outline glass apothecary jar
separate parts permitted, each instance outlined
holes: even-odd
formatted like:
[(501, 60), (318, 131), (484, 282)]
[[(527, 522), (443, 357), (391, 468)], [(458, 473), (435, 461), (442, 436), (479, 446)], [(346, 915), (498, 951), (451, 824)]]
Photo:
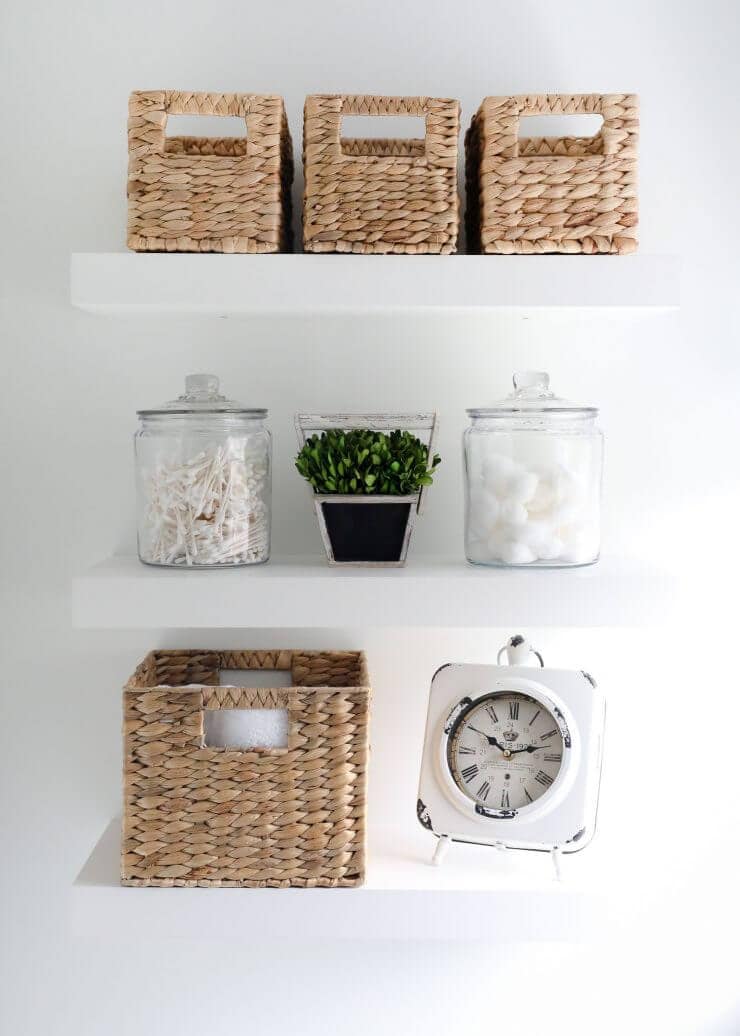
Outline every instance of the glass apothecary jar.
[(139, 427), (135, 437), (138, 545), (140, 561), (153, 565), (209, 568), (257, 564), (269, 560), (271, 513), (271, 436), (265, 425), (267, 410), (248, 408), (219, 394), (219, 379), (211, 375), (191, 375), (186, 378), (184, 395), (157, 408), (138, 411)]
[(466, 491), (465, 545), (467, 561), (479, 565), (560, 567), (592, 564), (598, 559), (600, 547), (600, 504), (602, 475), (603, 435), (595, 425), (598, 409), (562, 400), (549, 390), (549, 376), (541, 371), (514, 374), (514, 393), (490, 407), (467, 410), (471, 423), (464, 435), (464, 452)]

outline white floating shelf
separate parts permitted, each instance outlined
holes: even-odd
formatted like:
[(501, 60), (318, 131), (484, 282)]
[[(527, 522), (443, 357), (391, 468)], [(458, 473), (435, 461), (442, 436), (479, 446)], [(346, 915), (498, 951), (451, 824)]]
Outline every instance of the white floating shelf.
[(612, 626), (667, 621), (675, 594), (674, 580), (668, 574), (634, 561), (606, 557), (589, 568), (523, 570), (487, 569), (466, 564), (463, 560), (416, 556), (403, 569), (330, 569), (324, 558), (282, 557), (258, 566), (224, 571), (158, 568), (143, 565), (133, 556), (116, 556), (97, 565), (73, 582), (73, 622), (78, 627), (103, 629), (297, 627), (361, 627)]
[(597, 929), (603, 918), (606, 897), (588, 880), (597, 859), (593, 850), (563, 859), (564, 882), (555, 882), (548, 855), (537, 853), (502, 854), (491, 849), (471, 846), (453, 846), (443, 868), (432, 867), (429, 862), (435, 840), (411, 826), (408, 832), (388, 833), (370, 841), (367, 883), (359, 889), (247, 889), (130, 888), (119, 886), (120, 820), (111, 822), (71, 888), (70, 925), (77, 936), (108, 939), (147, 938), (153, 933), (168, 938), (248, 942), (256, 938), (303, 940), (338, 939), (475, 939), (489, 942), (576, 941)]
[(76, 253), (71, 256), (71, 301), (74, 306), (93, 312), (113, 314), (159, 313), (242, 314), (252, 313), (408, 311), (559, 307), (668, 308), (679, 305), (679, 261), (675, 256), (643, 254), (628, 256), (473, 256), (253, 255), (141, 254), (123, 253)]

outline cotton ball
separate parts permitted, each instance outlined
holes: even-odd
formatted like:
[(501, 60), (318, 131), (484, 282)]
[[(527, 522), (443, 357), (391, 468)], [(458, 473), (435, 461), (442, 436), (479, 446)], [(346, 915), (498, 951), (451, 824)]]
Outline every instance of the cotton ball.
[(570, 526), (578, 520), (581, 515), (581, 509), (577, 504), (569, 502), (565, 502), (554, 507), (550, 513), (550, 519), (555, 528), (560, 528)]
[(549, 538), (542, 541), (538, 547), (538, 556), (541, 561), (553, 561), (561, 559), (564, 549), (563, 541), (558, 537), (553, 535)]
[(564, 548), (557, 559), (570, 564), (589, 564), (595, 561), (598, 557), (598, 553), (587, 549), (581, 542), (576, 542), (569, 548)]
[(486, 547), (491, 560), (501, 560), (503, 552), (506, 546), (508, 539), (506, 532), (501, 527), (497, 527), (492, 531), (487, 540)]
[(597, 530), (589, 523), (575, 523), (561, 528), (560, 533), (563, 543), (563, 549), (560, 555), (561, 560), (571, 563), (585, 563), (595, 560), (599, 551), (599, 540)]
[(527, 470), (522, 470), (512, 473), (508, 481), (506, 489), (506, 497), (511, 500), (524, 504), (531, 500), (535, 495), (538, 485), (539, 479), (537, 473)]
[(517, 532), (516, 538), (527, 545), (539, 556), (543, 545), (553, 538), (554, 533), (551, 523), (544, 521), (536, 521), (528, 520)]
[(547, 469), (540, 468), (536, 488), (533, 494), (527, 501), (527, 508), (529, 512), (538, 515), (542, 515), (552, 508), (556, 500), (556, 489), (552, 475), (552, 472)]
[(524, 543), (517, 541), (509, 541), (505, 543), (501, 552), (501, 560), (508, 565), (523, 565), (530, 564), (536, 560), (535, 553)]
[(509, 457), (502, 454), (496, 453), (488, 456), (484, 462), (482, 468), (484, 483), (487, 489), (499, 496), (506, 495), (509, 483), (513, 476), (522, 469)]
[(499, 509), (499, 519), (503, 522), (516, 526), (526, 524), (528, 515), (526, 507), (521, 503), (512, 499), (506, 499), (501, 501)]
[(558, 501), (562, 503), (566, 502), (577, 505), (581, 503), (584, 497), (584, 489), (582, 481), (573, 471), (561, 466), (556, 472), (555, 481), (555, 485)]

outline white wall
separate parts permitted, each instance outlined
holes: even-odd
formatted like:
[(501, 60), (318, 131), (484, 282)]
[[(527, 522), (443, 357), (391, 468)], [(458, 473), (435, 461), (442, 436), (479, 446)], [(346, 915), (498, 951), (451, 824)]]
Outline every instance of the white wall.
[[(404, 1031), (421, 1024), (430, 1032), (486, 1031), (503, 1015), (534, 1032), (737, 1033), (735, 951), (729, 936), (739, 908), (731, 870), (737, 845), (735, 742), (740, 726), (736, 689), (719, 667), (733, 662), (730, 591), (737, 564), (737, 171), (738, 12), (735, 3), (437, 2), (254, 5), (217, 0), (209, 5), (71, 0), (66, 4), (5, 0), (0, 15), (5, 58), (0, 67), (0, 318), (6, 365), (0, 508), (3, 585), (2, 754), (3, 987), (0, 1030), (17, 1033), (231, 1032), (252, 1017), (285, 1033)], [(658, 558), (686, 577), (680, 622), (661, 631), (532, 631), (550, 659), (593, 669), (609, 693), (609, 747), (598, 838), (589, 850), (614, 900), (595, 943), (556, 951), (534, 947), (273, 947), (248, 936), (235, 954), (150, 932), (134, 947), (72, 940), (67, 933), (67, 892), (75, 872), (119, 802), (119, 687), (144, 651), (156, 644), (225, 644), (226, 636), (195, 631), (113, 634), (72, 632), (67, 585), (73, 572), (132, 540), (131, 442), (135, 408), (173, 396), (190, 369), (218, 371), (229, 394), (269, 407), (276, 440), (275, 550), (319, 550), (318, 537), (292, 466), (292, 414), (297, 408), (439, 408), (443, 464), (415, 543), (417, 551), (455, 551), (460, 543), (460, 437), (466, 408), (502, 395), (516, 367), (549, 369), (558, 391), (600, 405), (607, 436), (605, 550)], [(462, 99), (464, 125), (485, 93), (638, 90), (642, 98), (640, 247), (684, 256), (684, 305), (679, 313), (654, 316), (568, 315), (220, 320), (93, 318), (68, 307), (68, 252), (123, 248), (125, 214), (126, 102), (130, 89), (164, 88), (281, 91), (298, 147), (304, 93), (335, 90), (452, 95)], [(264, 631), (250, 643), (359, 644), (369, 651), (376, 682), (371, 821), (413, 821), (414, 787), (427, 684), (435, 666), (449, 657), (486, 658), (509, 631), (348, 631)], [(710, 634), (716, 657), (701, 659)]]

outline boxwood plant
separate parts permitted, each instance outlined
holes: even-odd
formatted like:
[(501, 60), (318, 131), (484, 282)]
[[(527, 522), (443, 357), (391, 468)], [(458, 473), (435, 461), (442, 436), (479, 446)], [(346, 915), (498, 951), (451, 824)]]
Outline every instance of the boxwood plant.
[(440, 457), (435, 455), (429, 461), (429, 449), (423, 442), (406, 430), (396, 430), (388, 434), (367, 429), (329, 430), (310, 436), (298, 454), (295, 462), (297, 470), (311, 484), (316, 494), (350, 494), (409, 495), (418, 492), (421, 487), (432, 484), (434, 470), (440, 462)]

